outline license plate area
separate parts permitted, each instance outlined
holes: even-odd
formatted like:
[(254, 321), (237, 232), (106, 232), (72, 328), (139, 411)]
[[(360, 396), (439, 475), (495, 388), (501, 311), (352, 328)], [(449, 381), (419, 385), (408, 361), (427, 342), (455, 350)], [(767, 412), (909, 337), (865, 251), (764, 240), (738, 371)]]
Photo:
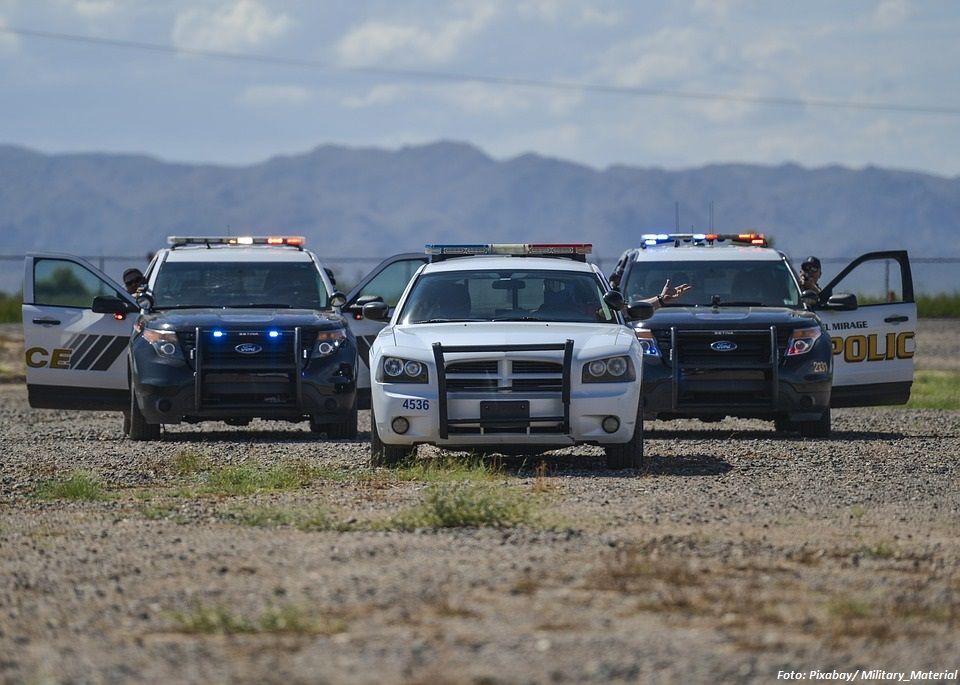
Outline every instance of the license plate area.
[(512, 401), (481, 401), (480, 406), (480, 415), (482, 420), (526, 419), (530, 418), (530, 404), (529, 400), (514, 400)]

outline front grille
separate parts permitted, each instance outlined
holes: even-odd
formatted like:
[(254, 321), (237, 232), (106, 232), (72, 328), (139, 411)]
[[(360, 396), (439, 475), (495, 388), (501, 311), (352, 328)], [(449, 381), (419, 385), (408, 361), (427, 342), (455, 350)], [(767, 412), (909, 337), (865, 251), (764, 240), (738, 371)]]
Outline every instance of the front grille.
[(446, 365), (446, 370), (448, 374), (455, 373), (485, 374), (498, 374), (498, 360), (483, 360), (481, 361), (468, 361), (454, 362)]
[(457, 378), (448, 376), (447, 383), (447, 387), (448, 391), (457, 392), (496, 390), (498, 386), (498, 382), (497, 378), (488, 379), (478, 378)]
[(508, 359), (502, 360), (463, 360), (451, 362), (446, 365), (446, 388), (450, 392), (496, 391), (500, 394), (514, 392), (561, 392), (563, 385), (563, 364), (558, 362), (524, 359)]
[(512, 360), (512, 372), (515, 374), (539, 374), (543, 373), (558, 374), (562, 374), (563, 368), (561, 363), (540, 361), (524, 360)]
[[(770, 365), (771, 344), (769, 331), (754, 333), (716, 334), (712, 332), (690, 331), (678, 331), (676, 337), (677, 348), (674, 352), (673, 359), (680, 358), (685, 366), (706, 366), (727, 365), (746, 366), (758, 364)], [(736, 349), (725, 351), (718, 351), (711, 348), (711, 344), (721, 341), (730, 342), (736, 344)]]
[[(671, 354), (672, 349), (671, 332), (669, 329), (654, 329), (652, 332), (656, 340), (663, 359), (666, 364), (670, 365), (673, 357)], [(777, 359), (782, 362), (793, 327), (777, 326)], [(763, 344), (765, 352), (759, 354), (758, 356), (762, 359), (762, 363), (769, 363), (769, 333), (764, 332)]]

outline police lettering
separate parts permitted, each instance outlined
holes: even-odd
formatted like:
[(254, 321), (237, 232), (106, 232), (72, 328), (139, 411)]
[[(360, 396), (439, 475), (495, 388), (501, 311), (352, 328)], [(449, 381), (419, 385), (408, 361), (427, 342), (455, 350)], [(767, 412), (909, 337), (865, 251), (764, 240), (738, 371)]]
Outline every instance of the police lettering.
[(851, 321), (843, 322), (823, 323), (828, 330), (840, 330), (863, 329), (868, 328), (868, 322), (864, 320), (860, 321)]
[(911, 359), (914, 355), (914, 349), (913, 340), (916, 333), (909, 331), (898, 333), (888, 333), (882, 337), (878, 334), (860, 335), (852, 335), (845, 338), (831, 337), (832, 350), (834, 355), (843, 355), (844, 361), (850, 363), (884, 361), (899, 359)]
[(45, 349), (40, 347), (35, 347), (25, 350), (25, 362), (28, 367), (33, 368), (42, 368), (47, 367), (55, 369), (68, 369), (70, 365), (70, 361), (72, 350), (68, 348), (56, 348), (49, 352)]

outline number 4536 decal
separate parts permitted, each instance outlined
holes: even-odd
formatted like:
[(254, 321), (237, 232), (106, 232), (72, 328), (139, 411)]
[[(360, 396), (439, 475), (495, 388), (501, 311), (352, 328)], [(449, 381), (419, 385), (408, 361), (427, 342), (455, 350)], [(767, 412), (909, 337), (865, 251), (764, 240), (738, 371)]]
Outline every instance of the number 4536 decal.
[(423, 399), (404, 399), (401, 406), (405, 409), (412, 410), (418, 410), (425, 411), (429, 410), (429, 400)]

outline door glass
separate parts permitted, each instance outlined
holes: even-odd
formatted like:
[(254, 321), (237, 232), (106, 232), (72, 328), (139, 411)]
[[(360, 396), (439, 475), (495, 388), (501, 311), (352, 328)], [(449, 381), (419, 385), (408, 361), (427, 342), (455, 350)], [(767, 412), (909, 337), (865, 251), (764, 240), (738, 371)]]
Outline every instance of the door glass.
[(34, 264), (34, 304), (41, 305), (84, 308), (91, 308), (94, 298), (98, 296), (111, 296), (120, 297), (119, 293), (110, 285), (81, 265), (73, 262), (55, 259), (39, 259)]
[(358, 296), (373, 295), (382, 297), (383, 301), (391, 307), (395, 306), (411, 278), (424, 262), (417, 259), (409, 259), (395, 262), (386, 267), (370, 280), (362, 289)]
[(833, 287), (833, 294), (846, 293), (856, 294), (859, 306), (903, 302), (903, 282), (900, 263), (894, 259), (874, 259), (860, 264)]

